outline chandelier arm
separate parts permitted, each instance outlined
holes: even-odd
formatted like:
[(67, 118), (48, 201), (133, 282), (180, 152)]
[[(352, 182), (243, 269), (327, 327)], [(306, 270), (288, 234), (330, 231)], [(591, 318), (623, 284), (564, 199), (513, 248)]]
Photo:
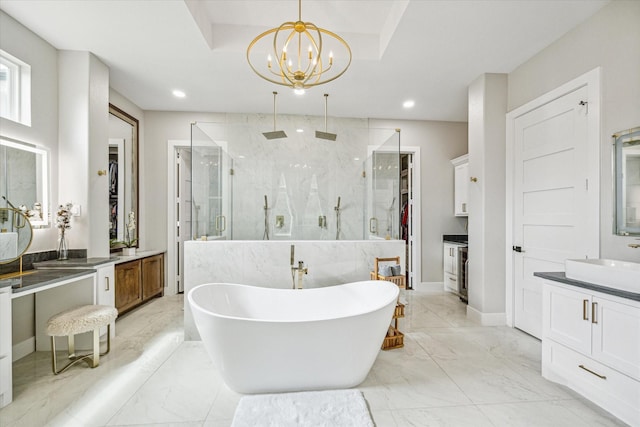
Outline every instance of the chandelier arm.
[[(289, 59), (291, 58), (286, 58), (285, 52), (287, 52), (289, 44), (295, 34), (292, 31), (287, 37), (283, 46), (283, 54), (279, 60), (278, 62), (281, 64), (281, 70), (282, 68), (282, 63), (286, 64), (287, 59), (291, 60)], [(274, 50), (277, 54), (278, 50), (277, 49), (277, 32), (274, 38), (274, 42), (273, 44)], [(287, 65), (287, 70), (290, 71), (290, 70)]]
[(281, 77), (282, 83), (278, 83), (284, 85), (289, 85), (285, 82), (287, 82), (291, 85), (294, 85), (294, 81), (293, 81), (290, 76), (291, 71), (286, 63), (286, 57), (284, 53), (286, 49), (294, 34), (293, 32), (288, 35), (283, 46), (283, 54), (278, 56), (278, 51), (277, 46), (278, 36), (281, 30), (285, 29), (290, 30), (295, 28), (295, 23), (291, 22), (286, 22), (276, 29), (274, 36), (273, 47), (279, 67), (281, 72), (277, 74)]
[[(308, 81), (311, 76), (316, 74), (316, 70), (319, 66), (322, 71), (322, 61), (321, 57), (322, 47), (322, 42), (321, 35), (318, 30), (319, 45), (309, 31), (305, 29), (304, 33), (306, 37), (310, 42), (315, 50), (316, 53), (315, 58), (308, 60), (307, 68), (304, 70), (305, 76), (309, 76), (303, 81), (303, 85), (307, 81)], [(314, 24), (308, 23), (307, 25), (312, 27), (316, 30), (318, 29)]]

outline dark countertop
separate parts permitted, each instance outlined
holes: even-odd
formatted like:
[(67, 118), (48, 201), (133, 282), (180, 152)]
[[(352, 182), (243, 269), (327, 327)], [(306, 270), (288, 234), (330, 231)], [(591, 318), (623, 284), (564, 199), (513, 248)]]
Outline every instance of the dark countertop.
[(125, 256), (120, 253), (115, 253), (108, 257), (84, 258), (72, 258), (63, 261), (53, 260), (38, 262), (33, 264), (34, 268), (41, 270), (48, 269), (75, 269), (79, 268), (92, 269), (111, 263), (118, 264), (131, 261), (163, 253), (166, 251), (160, 250), (137, 250), (135, 255), (129, 256)]
[(468, 244), (468, 235), (443, 235), (443, 241), (448, 242), (459, 243), (464, 244)]
[(590, 283), (567, 278), (564, 272), (534, 272), (534, 276), (570, 285), (603, 293), (637, 301), (640, 301), (640, 293), (636, 293), (612, 288)]
[(71, 279), (95, 272), (93, 269), (47, 269), (45, 270), (29, 270), (22, 276), (14, 278), (0, 280), (0, 288), (11, 286), (13, 294), (24, 292), (65, 280)]
[(114, 262), (114, 259), (104, 257), (106, 258), (70, 258), (70, 259), (61, 261), (57, 260), (52, 260), (34, 263), (34, 268), (38, 269), (63, 268), (75, 268), (79, 267), (84, 268), (92, 268), (100, 265), (109, 263)]

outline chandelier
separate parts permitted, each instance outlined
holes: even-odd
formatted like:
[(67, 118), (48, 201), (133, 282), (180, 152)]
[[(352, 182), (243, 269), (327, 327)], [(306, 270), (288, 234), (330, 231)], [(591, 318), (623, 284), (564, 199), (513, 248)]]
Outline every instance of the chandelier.
[[(247, 49), (247, 59), (252, 69), (257, 75), (270, 82), (300, 90), (327, 83), (332, 81), (343, 75), (350, 65), (352, 56), (350, 47), (341, 37), (334, 33), (309, 22), (303, 22), (301, 16), (301, 0), (299, 0), (299, 13), (297, 22), (286, 22), (259, 35), (250, 43)], [(332, 48), (339, 49), (345, 55), (334, 57)], [(259, 53), (267, 53), (266, 58)], [(266, 38), (273, 34), (273, 39)], [(268, 46), (272, 41), (272, 46)]]

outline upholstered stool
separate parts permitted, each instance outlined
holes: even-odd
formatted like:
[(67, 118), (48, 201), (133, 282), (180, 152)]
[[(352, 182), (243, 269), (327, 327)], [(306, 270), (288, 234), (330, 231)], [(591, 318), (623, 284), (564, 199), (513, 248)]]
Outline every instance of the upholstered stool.
[[(118, 313), (116, 308), (102, 305), (86, 305), (70, 309), (53, 316), (48, 320), (47, 327), (47, 334), (51, 336), (52, 364), (52, 368), (55, 375), (65, 371), (77, 362), (84, 360), (93, 368), (99, 366), (99, 357), (110, 352), (110, 325), (117, 317)], [(58, 371), (57, 369), (55, 339), (56, 336), (68, 336), (68, 351), (71, 362)], [(91, 331), (93, 331), (93, 352), (85, 355), (76, 355), (75, 350), (74, 335)], [(100, 328), (107, 325), (107, 348), (105, 353), (100, 354)]]

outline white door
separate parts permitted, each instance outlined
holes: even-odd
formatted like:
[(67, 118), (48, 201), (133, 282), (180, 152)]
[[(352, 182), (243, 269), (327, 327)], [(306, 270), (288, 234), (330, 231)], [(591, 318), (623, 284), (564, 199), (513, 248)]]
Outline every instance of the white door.
[(564, 261), (568, 258), (598, 257), (591, 249), (595, 246), (589, 241), (594, 234), (589, 228), (593, 223), (589, 216), (599, 214), (593, 212), (591, 197), (598, 197), (599, 189), (597, 183), (589, 187), (589, 156), (598, 155), (588, 147), (588, 98), (587, 87), (584, 86), (514, 119), (514, 125), (513, 240), (514, 326), (536, 337), (541, 337), (542, 327), (542, 280), (533, 276), (534, 272), (564, 271)]

